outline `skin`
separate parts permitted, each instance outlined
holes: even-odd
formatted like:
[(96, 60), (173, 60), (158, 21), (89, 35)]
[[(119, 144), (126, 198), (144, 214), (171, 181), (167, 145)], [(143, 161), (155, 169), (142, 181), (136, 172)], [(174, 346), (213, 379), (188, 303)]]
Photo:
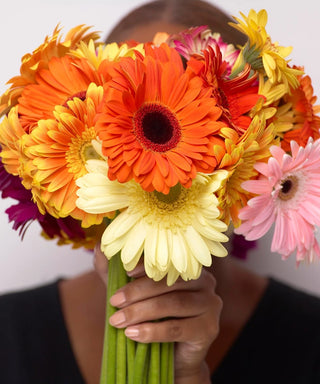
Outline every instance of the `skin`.
[[(186, 282), (179, 280), (171, 287), (167, 287), (165, 281), (155, 282), (145, 276), (142, 264), (129, 274), (136, 279), (116, 292), (110, 302), (120, 310), (110, 318), (111, 324), (119, 328), (124, 328), (126, 335), (134, 340), (142, 342), (158, 342), (175, 341), (175, 384), (210, 384), (210, 376), (219, 365), (252, 314), (267, 286), (267, 279), (246, 270), (234, 259), (228, 257), (222, 259), (214, 258), (212, 268), (203, 270), (198, 280)], [(61, 281), (59, 286), (63, 312), (72, 348), (83, 377), (88, 384), (95, 384), (99, 382), (105, 314), (105, 296), (108, 264), (106, 259), (97, 246), (95, 251), (94, 270), (72, 279)], [(151, 40), (156, 31), (175, 33), (187, 27), (160, 22), (152, 25), (147, 24), (126, 32), (128, 36), (122, 36), (123, 39), (130, 38), (139, 41)], [(172, 319), (155, 324), (151, 321), (168, 317)]]

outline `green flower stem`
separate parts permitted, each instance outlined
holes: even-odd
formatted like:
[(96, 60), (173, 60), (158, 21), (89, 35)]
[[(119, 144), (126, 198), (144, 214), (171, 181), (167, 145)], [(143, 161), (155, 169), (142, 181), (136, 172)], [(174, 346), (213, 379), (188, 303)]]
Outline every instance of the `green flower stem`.
[(100, 384), (114, 384), (116, 379), (116, 354), (117, 332), (116, 328), (112, 327), (109, 323), (109, 318), (117, 311), (110, 303), (110, 297), (114, 294), (118, 287), (118, 275), (117, 271), (119, 263), (119, 256), (115, 256), (109, 261), (108, 274), (108, 280), (106, 300), (106, 316), (104, 337), (104, 341), (102, 363), (101, 369)]
[(145, 361), (144, 367), (143, 380), (142, 384), (149, 384), (148, 377), (149, 372), (150, 358), (150, 343), (148, 346), (148, 350)]
[[(124, 329), (117, 329), (117, 361), (116, 372), (117, 384), (127, 384), (127, 353), (126, 349), (127, 345), (126, 338), (124, 331)], [(122, 287), (122, 286), (126, 285), (130, 278), (128, 277), (120, 259), (120, 256), (116, 256), (118, 260), (118, 266), (117, 270), (118, 274), (118, 288)]]
[(134, 372), (135, 362), (136, 346), (136, 342), (128, 338), (126, 339), (127, 345), (127, 369), (128, 375), (127, 373), (128, 380), (128, 384), (133, 384)]
[(151, 346), (151, 352), (148, 377), (148, 384), (159, 384), (160, 382), (160, 343), (152, 343)]
[(118, 329), (117, 332), (117, 359), (116, 376), (117, 380), (116, 383), (119, 384), (127, 384), (127, 375), (126, 354), (126, 337), (124, 333), (124, 329)]
[(135, 361), (135, 366), (134, 373), (133, 384), (139, 384), (143, 383), (143, 379), (145, 375), (146, 371), (145, 369), (146, 367), (146, 363), (147, 357), (149, 350), (149, 344), (139, 343), (137, 345)]
[(163, 343), (161, 344), (161, 348), (160, 367), (161, 365), (160, 372), (160, 384), (168, 384), (167, 377), (168, 379), (168, 375), (169, 355), (169, 343)]

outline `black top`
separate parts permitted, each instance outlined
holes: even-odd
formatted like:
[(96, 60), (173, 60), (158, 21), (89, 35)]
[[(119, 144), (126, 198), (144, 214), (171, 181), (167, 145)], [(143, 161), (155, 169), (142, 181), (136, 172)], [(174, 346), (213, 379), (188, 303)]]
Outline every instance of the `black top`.
[[(314, 297), (288, 287), (272, 279), (254, 313), (220, 366), (212, 377), (213, 384), (265, 384), (320, 384), (320, 300)], [(27, 291), (3, 295), (0, 299), (0, 384), (84, 384), (71, 348), (61, 309), (57, 281), (55, 283)]]

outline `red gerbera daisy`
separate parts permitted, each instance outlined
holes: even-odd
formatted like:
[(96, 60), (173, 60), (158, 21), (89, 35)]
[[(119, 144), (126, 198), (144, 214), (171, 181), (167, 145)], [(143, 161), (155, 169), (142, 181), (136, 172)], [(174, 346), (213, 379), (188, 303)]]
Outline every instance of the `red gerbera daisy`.
[(256, 84), (256, 75), (250, 76), (250, 72), (251, 68), (248, 64), (243, 71), (236, 77), (230, 80), (227, 76), (227, 62), (222, 59), (222, 55), (219, 47), (216, 43), (215, 47), (209, 46), (203, 52), (205, 56), (195, 56), (190, 59), (187, 66), (198, 75), (202, 76), (208, 86), (212, 88), (212, 95), (217, 100), (217, 104), (223, 111), (221, 119), (229, 126), (235, 129), (240, 133), (244, 133), (249, 126), (252, 120), (247, 114), (262, 96), (258, 94), (258, 87)]

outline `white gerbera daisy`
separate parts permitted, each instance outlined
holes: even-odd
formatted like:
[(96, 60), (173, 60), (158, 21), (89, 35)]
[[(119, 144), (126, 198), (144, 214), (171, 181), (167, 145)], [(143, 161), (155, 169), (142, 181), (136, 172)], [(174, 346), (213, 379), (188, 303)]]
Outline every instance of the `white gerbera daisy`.
[(227, 230), (227, 225), (218, 219), (219, 215), (218, 202), (214, 192), (220, 188), (221, 183), (227, 176), (227, 171), (218, 171), (211, 175), (198, 174), (190, 188), (184, 188), (179, 184), (170, 189), (170, 193), (166, 195), (156, 191), (150, 192), (143, 190), (139, 184), (133, 181), (122, 183), (108, 179), (108, 167), (107, 162), (100, 160), (89, 160), (87, 169), (89, 173), (78, 179), (76, 183), (79, 187), (77, 205), (81, 209), (90, 213), (104, 213), (116, 210), (121, 212), (110, 224), (106, 229), (101, 240), (101, 249), (109, 259), (120, 251), (125, 270), (129, 271), (135, 267), (144, 252), (144, 264), (147, 275), (155, 280), (161, 280), (166, 274), (168, 286), (173, 284), (180, 275), (185, 280), (199, 278), (202, 266), (210, 266), (212, 259), (211, 255), (222, 257), (227, 255), (227, 250), (219, 243), (228, 241), (227, 235), (221, 233)]

